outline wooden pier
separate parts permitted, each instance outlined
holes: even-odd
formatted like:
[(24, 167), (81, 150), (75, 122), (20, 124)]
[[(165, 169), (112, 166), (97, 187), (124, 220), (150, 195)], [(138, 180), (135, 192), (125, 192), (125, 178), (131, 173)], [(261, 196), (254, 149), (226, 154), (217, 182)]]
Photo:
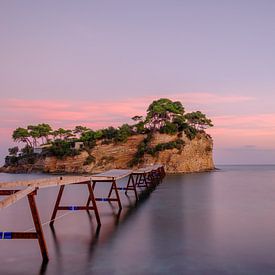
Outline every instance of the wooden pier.
[[(121, 211), (122, 207), (119, 191), (125, 191), (126, 196), (129, 192), (133, 192), (137, 202), (139, 198), (138, 195), (137, 187), (144, 188), (151, 190), (161, 182), (165, 175), (164, 165), (152, 165), (136, 170), (114, 169), (101, 173), (89, 176), (66, 176), (43, 179), (38, 179), (25, 181), (5, 182), (0, 183), (0, 196), (5, 197), (0, 202), (0, 211), (24, 198), (28, 199), (30, 209), (34, 225), (35, 231), (31, 232), (0, 232), (0, 240), (25, 239), (37, 239), (38, 241), (43, 261), (48, 261), (49, 257), (39, 214), (36, 204), (35, 197), (39, 189), (54, 187), (59, 187), (59, 191), (56, 200), (49, 225), (53, 226), (58, 211), (74, 211), (79, 210), (94, 211), (98, 226), (102, 226), (97, 205), (97, 201), (104, 202), (117, 202), (119, 211)], [(87, 202), (83, 205), (72, 206), (68, 205), (60, 205), (64, 189), (76, 184), (87, 187)], [(107, 197), (95, 197), (94, 192), (97, 183), (107, 183), (111, 184), (109, 193)], [(118, 187), (117, 180), (128, 177), (127, 185), (124, 187)]]

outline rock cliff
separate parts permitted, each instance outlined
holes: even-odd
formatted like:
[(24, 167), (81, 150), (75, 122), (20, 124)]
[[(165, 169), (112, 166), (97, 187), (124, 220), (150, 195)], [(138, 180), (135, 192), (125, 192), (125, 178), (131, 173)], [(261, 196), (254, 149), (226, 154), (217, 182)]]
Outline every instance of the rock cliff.
[[(145, 135), (132, 135), (126, 142), (105, 144), (100, 142), (89, 152), (83, 151), (78, 155), (61, 159), (49, 156), (38, 158), (34, 164), (23, 165), (15, 167), (8, 167), (4, 168), (4, 172), (19, 172), (42, 171), (48, 173), (94, 173), (103, 171), (114, 168), (128, 168), (128, 164), (133, 158), (140, 143), (144, 139)], [(213, 150), (213, 142), (211, 137), (204, 133), (200, 133), (191, 141), (183, 134), (181, 138), (184, 142), (184, 146), (180, 149), (170, 149), (158, 152), (155, 156), (145, 154), (143, 158), (143, 163), (137, 166), (147, 165), (157, 163), (165, 164), (165, 168), (168, 173), (182, 173), (208, 171), (214, 169), (212, 154)], [(170, 142), (178, 139), (178, 135), (172, 135), (155, 133), (151, 141), (151, 146), (156, 146), (157, 144)], [(93, 156), (91, 162), (87, 163), (88, 156)]]

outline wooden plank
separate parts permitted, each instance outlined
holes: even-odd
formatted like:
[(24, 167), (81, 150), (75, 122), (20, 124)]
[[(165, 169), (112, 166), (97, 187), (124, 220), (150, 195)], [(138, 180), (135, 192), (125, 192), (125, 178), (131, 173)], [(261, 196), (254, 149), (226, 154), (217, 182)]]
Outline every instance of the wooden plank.
[(91, 179), (94, 180), (98, 180), (96, 179), (102, 180), (104, 179), (108, 180), (112, 179), (117, 180), (125, 177), (130, 175), (133, 171), (134, 170), (124, 169), (112, 169), (105, 172), (93, 175), (92, 175)]
[(10, 195), (1, 201), (0, 202), (0, 209), (6, 208), (7, 207), (21, 199), (25, 197), (29, 194), (36, 190), (36, 188), (34, 187), (28, 187), (28, 188), (21, 190), (11, 195)]
[(90, 176), (67, 176), (48, 178), (43, 178), (31, 180), (24, 181), (4, 182), (0, 182), (0, 189), (6, 188), (31, 187), (45, 188), (46, 187), (66, 185), (70, 184), (79, 183), (83, 183), (98, 179), (103, 180), (107, 180), (114, 179), (116, 180), (127, 176), (131, 174), (133, 170), (121, 169), (113, 169), (108, 171)]
[(0, 189), (3, 188), (27, 187), (37, 187), (41, 188), (53, 186), (67, 185), (68, 184), (79, 183), (86, 182), (91, 180), (91, 177), (83, 176), (61, 176), (63, 177), (45, 178), (37, 179), (25, 181), (4, 182), (0, 182)]
[(61, 176), (63, 177), (55, 178), (55, 180), (39, 182), (36, 184), (31, 186), (35, 186), (40, 188), (44, 188), (49, 187), (66, 185), (84, 183), (89, 182), (91, 181), (91, 177), (85, 176)]
[(149, 167), (148, 165), (148, 167), (137, 169), (139, 170), (134, 170), (133, 173), (136, 174), (140, 174), (149, 173), (153, 170), (155, 169), (153, 167)]

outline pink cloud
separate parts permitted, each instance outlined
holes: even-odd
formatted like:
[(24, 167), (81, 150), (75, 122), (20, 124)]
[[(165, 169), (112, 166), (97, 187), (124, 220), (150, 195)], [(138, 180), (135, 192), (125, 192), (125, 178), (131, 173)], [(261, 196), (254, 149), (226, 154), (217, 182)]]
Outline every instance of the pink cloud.
[[(73, 128), (79, 124), (96, 129), (111, 125), (118, 126), (124, 123), (129, 123), (133, 115), (145, 115), (146, 109), (150, 103), (158, 97), (149, 96), (147, 97), (138, 97), (112, 101), (108, 100), (104, 101), (83, 101), (61, 100), (35, 100), (13, 99), (5, 99), (1, 100), (0, 120), (1, 127), (8, 129), (9, 134), (1, 135), (4, 139), (11, 135), (12, 129), (22, 126), (44, 122), (50, 123), (55, 128), (62, 127)], [(231, 115), (211, 116), (216, 127), (208, 130), (214, 138), (215, 143), (218, 147), (230, 144), (258, 144), (263, 143), (272, 146), (272, 137), (275, 141), (275, 114), (257, 114), (248, 115)], [(245, 102), (249, 102), (255, 99), (250, 97), (231, 95), (223, 96), (212, 93), (176, 93), (173, 95), (169, 94), (169, 98), (181, 101), (189, 109), (194, 111), (194, 106), (203, 106), (203, 111), (211, 110), (210, 113), (215, 114), (215, 106), (223, 106), (242, 107)]]
[[(32, 120), (35, 122), (41, 120), (52, 122), (65, 123), (69, 121), (97, 124), (101, 121), (100, 125), (106, 123), (110, 124), (122, 119), (126, 120), (137, 114), (144, 115), (147, 107), (156, 97), (151, 96), (146, 97), (140, 97), (114, 101), (80, 101), (48, 100), (35, 100), (13, 99), (6, 99), (2, 100), (2, 112), (9, 115), (11, 121), (1, 119), (1, 122), (7, 124), (10, 122), (12, 124), (18, 123), (22, 124), (22, 119), (24, 118), (28, 124)], [(220, 96), (215, 94), (205, 93), (183, 93), (181, 94), (169, 95), (169, 97), (175, 100), (179, 100), (185, 103), (196, 104), (206, 104), (241, 102), (246, 100), (250, 100), (253, 98), (238, 96)]]
[(172, 97), (181, 101), (185, 103), (196, 104), (204, 104), (233, 103), (237, 103), (251, 101), (255, 100), (255, 98), (253, 97), (242, 96), (232, 95), (220, 95), (213, 93), (180, 93), (172, 96)]
[(231, 116), (226, 116), (212, 117), (215, 127), (207, 131), (214, 137), (215, 143), (217, 147), (236, 146), (243, 146), (248, 144), (255, 145), (261, 148), (275, 148), (275, 113), (273, 114), (245, 115)]
[(272, 114), (265, 114), (249, 115), (221, 116), (213, 117), (212, 119), (216, 125), (223, 126), (223, 127), (244, 128), (254, 128), (252, 129), (258, 128), (256, 129), (262, 128), (260, 129), (266, 128), (270, 130), (271, 129), (275, 129), (275, 113), (270, 113)]

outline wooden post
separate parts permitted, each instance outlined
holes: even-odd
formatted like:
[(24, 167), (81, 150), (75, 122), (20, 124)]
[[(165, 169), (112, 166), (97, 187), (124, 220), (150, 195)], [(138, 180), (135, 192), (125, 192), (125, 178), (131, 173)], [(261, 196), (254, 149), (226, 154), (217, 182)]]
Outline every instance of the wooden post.
[(113, 188), (115, 191), (116, 196), (118, 203), (120, 211), (122, 208), (122, 206), (119, 194), (117, 187), (116, 182), (114, 179), (112, 182)]
[(34, 196), (35, 195), (34, 193), (30, 193), (29, 195), (28, 193), (28, 198), (29, 204), (31, 211), (35, 227), (39, 244), (41, 253), (42, 255), (43, 261), (45, 261), (45, 262), (49, 260), (48, 253), (41, 224), (40, 219), (37, 208)]
[(50, 226), (53, 226), (56, 216), (58, 209), (62, 196), (64, 189), (64, 187), (66, 186), (62, 185), (59, 190), (55, 205), (51, 218)]
[[(94, 196), (92, 187), (91, 186), (91, 182), (86, 180), (87, 181), (83, 182), (71, 183), (74, 184), (82, 185), (84, 184), (88, 186), (89, 195), (88, 200), (85, 206), (81, 205), (82, 206), (60, 206), (60, 204), (63, 193), (65, 186), (65, 185), (60, 186), (60, 188), (56, 201), (52, 215), (50, 225), (53, 226), (56, 216), (58, 210), (69, 210), (73, 211), (80, 210), (85, 210), (89, 211), (90, 210), (94, 210), (97, 222), (100, 227), (101, 223), (99, 215), (99, 214)], [(92, 206), (89, 206), (89, 205), (92, 200)]]
[(88, 186), (89, 194), (89, 198), (88, 202), (86, 206), (89, 206), (90, 200), (92, 203), (92, 204), (95, 214), (98, 225), (99, 226), (101, 226), (101, 222), (97, 206), (93, 190), (93, 188), (92, 188), (90, 183), (88, 183), (87, 186)]
[(135, 182), (134, 177), (134, 176), (132, 173), (129, 177), (125, 193), (127, 196), (127, 194), (129, 190), (133, 190), (135, 194), (136, 200), (138, 200), (138, 196)]

